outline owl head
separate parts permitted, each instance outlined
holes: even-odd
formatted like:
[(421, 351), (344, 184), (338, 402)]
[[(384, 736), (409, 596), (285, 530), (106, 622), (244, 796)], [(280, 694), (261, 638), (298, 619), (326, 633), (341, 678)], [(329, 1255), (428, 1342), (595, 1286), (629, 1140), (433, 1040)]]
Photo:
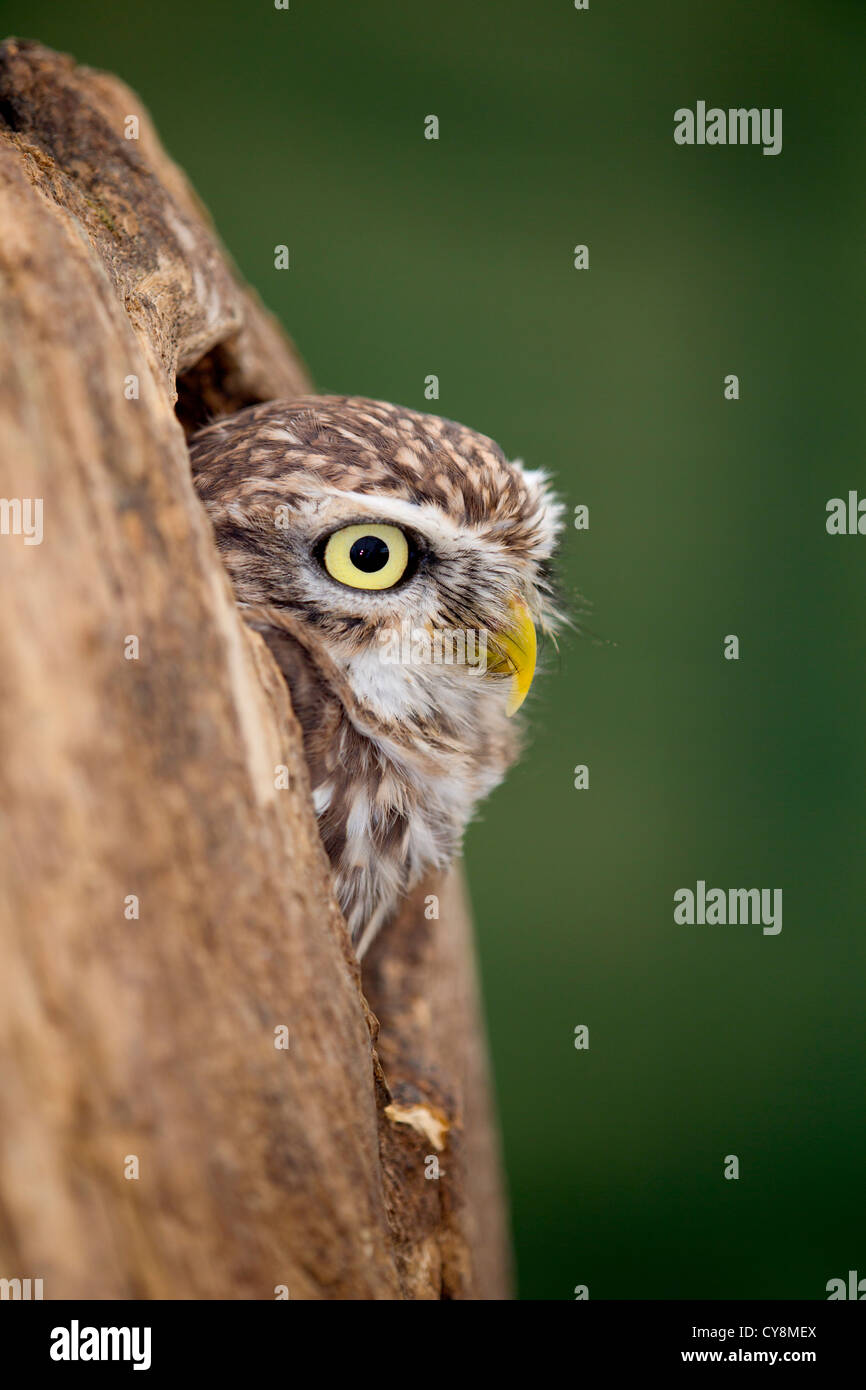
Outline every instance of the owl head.
[(301, 729), (318, 829), (333, 866), (335, 889), (360, 956), (404, 895), (431, 869), (444, 867), (459, 850), (463, 832), (479, 800), (499, 782), (518, 751), (512, 716), (527, 693), (536, 664), (536, 629), (551, 630), (557, 620), (549, 571), (562, 511), (542, 476), (507, 460), (493, 440), (447, 420), (359, 397), (312, 397), (257, 405), (210, 425), (192, 439), (190, 449), (196, 487), (211, 517), (220, 550), (247, 622), (262, 633), (288, 683)]
[(549, 571), (562, 512), (543, 475), (509, 461), (493, 440), (448, 420), (362, 397), (308, 397), (287, 403), (271, 402), (241, 411), (202, 430), (190, 445), (196, 486), (208, 510), (239, 601), (251, 609), (273, 608), (340, 672), (360, 711), (376, 722), (409, 730), (470, 731), (481, 721), (498, 723), (513, 714), (527, 693), (535, 669), (536, 629), (550, 632), (556, 621)]

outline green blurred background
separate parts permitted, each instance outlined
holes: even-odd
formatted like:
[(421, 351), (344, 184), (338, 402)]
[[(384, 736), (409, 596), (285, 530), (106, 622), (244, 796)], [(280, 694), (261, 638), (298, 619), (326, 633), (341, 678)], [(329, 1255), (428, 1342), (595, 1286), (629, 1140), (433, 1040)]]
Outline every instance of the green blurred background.
[[(522, 1298), (569, 1299), (581, 1283), (593, 1298), (824, 1298), (827, 1279), (866, 1268), (864, 1200), (864, 570), (866, 538), (826, 535), (826, 500), (866, 486), (864, 463), (864, 7), (855, 0), (731, 0), (723, 5), (596, 0), (582, 13), (569, 0), (343, 4), (150, 0), (146, 5), (0, 0), (2, 27), (116, 72), (138, 90), (244, 273), (295, 337), (321, 389), (372, 395), (458, 419), (496, 437), (509, 453), (552, 470), (569, 507), (588, 504), (591, 529), (564, 535), (565, 590), (590, 597), (592, 637), (566, 637), (531, 702), (532, 748), (469, 833), (467, 852), (502, 1123)], [(710, 105), (784, 108), (784, 149), (775, 159), (754, 148), (677, 148), (673, 111), (703, 98)], [(765, 938), (758, 927), (677, 927), (672, 893), (701, 877), (711, 886), (784, 888), (783, 933)], [(290, 245), (292, 270), (273, 270), (274, 244)], [(722, 659), (725, 634), (739, 634), (740, 661)], [(424, 402), (424, 376), (440, 376), (439, 403)], [(739, 374), (741, 400), (722, 399), (726, 374)], [(590, 270), (573, 269), (574, 244), (589, 244)], [(740, 1156), (740, 1181), (723, 1179), (724, 1155)], [(573, 790), (575, 764), (590, 766), (590, 790)], [(439, 142), (422, 138), (426, 114), (440, 116)], [(575, 1025), (589, 1025), (590, 1050), (574, 1050)]]

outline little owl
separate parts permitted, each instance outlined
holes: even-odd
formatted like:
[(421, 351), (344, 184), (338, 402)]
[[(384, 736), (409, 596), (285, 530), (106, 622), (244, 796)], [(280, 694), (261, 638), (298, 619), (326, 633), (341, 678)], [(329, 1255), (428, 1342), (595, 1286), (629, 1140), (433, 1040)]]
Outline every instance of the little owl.
[(244, 617), (265, 639), (287, 681), (301, 727), (320, 833), (331, 862), (336, 893), (360, 957), (407, 891), (429, 870), (451, 862), (477, 802), (499, 783), (518, 751), (511, 717), (529, 690), (535, 667), (536, 627), (551, 632), (557, 620), (549, 571), (562, 511), (542, 474), (508, 461), (493, 440), (451, 421), (359, 397), (308, 397), (290, 402), (270, 402), (241, 410), (202, 429), (190, 442), (193, 472)]

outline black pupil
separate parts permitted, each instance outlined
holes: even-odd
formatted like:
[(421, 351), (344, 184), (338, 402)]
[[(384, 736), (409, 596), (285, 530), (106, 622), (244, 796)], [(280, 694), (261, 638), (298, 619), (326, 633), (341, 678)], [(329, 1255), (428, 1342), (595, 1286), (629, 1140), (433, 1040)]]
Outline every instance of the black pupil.
[(389, 549), (386, 543), (378, 537), (371, 535), (360, 538), (354, 542), (349, 552), (351, 563), (359, 570), (365, 573), (374, 573), (379, 571), (387, 564), (389, 557)]

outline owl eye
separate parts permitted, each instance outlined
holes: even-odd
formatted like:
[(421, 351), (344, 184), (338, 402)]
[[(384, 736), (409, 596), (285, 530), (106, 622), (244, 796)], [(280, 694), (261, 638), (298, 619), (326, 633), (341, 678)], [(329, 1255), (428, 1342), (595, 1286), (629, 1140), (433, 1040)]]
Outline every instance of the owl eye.
[(335, 532), (328, 538), (322, 557), (325, 568), (331, 577), (349, 587), (368, 590), (384, 590), (392, 587), (405, 575), (410, 559), (410, 547), (404, 532), (395, 526), (373, 523), (351, 525)]

